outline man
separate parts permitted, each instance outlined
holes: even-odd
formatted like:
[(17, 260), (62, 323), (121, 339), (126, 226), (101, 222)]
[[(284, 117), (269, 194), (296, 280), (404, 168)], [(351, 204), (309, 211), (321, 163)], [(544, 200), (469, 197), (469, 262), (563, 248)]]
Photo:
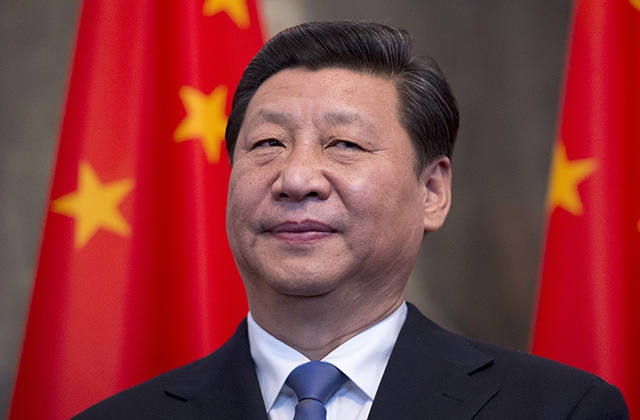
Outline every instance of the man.
[(308, 402), (298, 388), (320, 377), (314, 373), (300, 376), (297, 366), (330, 368), (337, 386), (312, 402), (323, 419), (325, 408), (329, 419), (552, 419), (620, 419), (629, 418), (620, 391), (592, 375), (545, 360), (466, 339), (441, 329), (405, 302), (408, 280), (425, 233), (437, 230), (445, 220), (451, 201), (451, 156), (458, 126), (458, 110), (444, 77), (433, 61), (412, 57), (409, 36), (403, 31), (376, 24), (357, 22), (307, 23), (280, 33), (267, 43), (251, 62), (237, 88), (225, 138), (232, 164), (227, 213), (227, 232), (235, 260), (246, 287), (250, 313), (233, 337), (220, 349), (209, 356), (112, 397), (79, 415), (79, 419), (201, 418), (218, 419), (286, 419), (299, 418)]

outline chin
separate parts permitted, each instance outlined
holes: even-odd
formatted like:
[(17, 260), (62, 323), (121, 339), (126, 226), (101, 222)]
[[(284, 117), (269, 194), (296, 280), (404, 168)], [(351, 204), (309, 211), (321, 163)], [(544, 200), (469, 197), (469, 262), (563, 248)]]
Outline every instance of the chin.
[(270, 288), (280, 295), (294, 297), (303, 297), (307, 298), (318, 297), (325, 295), (336, 289), (337, 285), (340, 282), (330, 280), (326, 278), (318, 279), (311, 278), (307, 276), (296, 275), (298, 276), (291, 278), (279, 278), (268, 281)]
[(334, 288), (332, 285), (322, 284), (306, 281), (300, 281), (295, 284), (289, 284), (284, 287), (276, 288), (277, 293), (287, 296), (295, 297), (310, 298), (323, 296), (331, 292)]

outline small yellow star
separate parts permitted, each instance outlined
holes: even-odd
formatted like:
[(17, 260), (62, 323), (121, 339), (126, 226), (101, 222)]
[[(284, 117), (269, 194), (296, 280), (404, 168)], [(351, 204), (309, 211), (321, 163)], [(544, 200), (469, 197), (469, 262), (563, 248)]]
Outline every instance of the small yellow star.
[(565, 145), (561, 142), (557, 142), (554, 148), (552, 168), (551, 171), (551, 183), (547, 200), (549, 210), (551, 211), (557, 207), (563, 208), (572, 214), (578, 216), (583, 213), (583, 205), (578, 190), (578, 185), (593, 173), (597, 168), (597, 164), (595, 159), (568, 160)]
[(82, 248), (100, 228), (111, 231), (122, 236), (129, 236), (131, 232), (130, 226), (119, 211), (118, 206), (134, 186), (134, 181), (130, 178), (103, 184), (100, 180), (91, 166), (86, 162), (82, 161), (79, 165), (77, 191), (63, 196), (52, 202), (52, 211), (75, 218), (75, 226), (74, 243), (77, 248)]
[(248, 27), (250, 23), (250, 21), (247, 4), (247, 0), (205, 0), (203, 7), (203, 12), (205, 16), (212, 16), (217, 13), (225, 11), (240, 29), (244, 29)]
[(209, 162), (215, 163), (219, 161), (227, 120), (226, 112), (227, 90), (226, 86), (218, 86), (209, 96), (192, 87), (184, 86), (180, 89), (179, 94), (187, 113), (185, 117), (174, 132), (174, 141), (180, 142), (197, 138), (201, 140), (206, 155)]

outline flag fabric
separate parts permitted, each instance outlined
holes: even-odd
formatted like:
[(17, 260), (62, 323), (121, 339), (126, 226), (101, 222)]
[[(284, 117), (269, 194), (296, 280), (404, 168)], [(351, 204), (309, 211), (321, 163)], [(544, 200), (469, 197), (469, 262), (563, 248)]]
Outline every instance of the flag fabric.
[(640, 289), (640, 0), (578, 0), (575, 5), (559, 134), (554, 149), (548, 200), (549, 217), (532, 351), (537, 354), (595, 373), (621, 389), (630, 408), (632, 418), (640, 418)]
[(92, 0), (83, 3), (69, 88), (23, 349), (10, 414), (11, 419), (66, 419), (102, 399), (160, 373), (206, 355), (225, 341), (248, 311), (244, 291), (226, 240), (225, 207), (230, 164), (224, 146), (224, 131), (234, 89), (250, 59), (264, 42), (255, 0), (166, 0), (160, 1)]

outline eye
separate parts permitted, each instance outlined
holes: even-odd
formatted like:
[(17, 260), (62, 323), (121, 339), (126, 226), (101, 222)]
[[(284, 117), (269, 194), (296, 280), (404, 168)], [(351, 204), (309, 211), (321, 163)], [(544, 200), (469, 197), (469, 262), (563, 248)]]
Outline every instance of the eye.
[(257, 142), (252, 146), (252, 149), (260, 148), (275, 147), (284, 147), (284, 144), (278, 140), (274, 139), (265, 139)]
[(350, 141), (344, 140), (337, 140), (332, 142), (329, 146), (330, 147), (336, 147), (345, 149), (360, 150), (364, 150), (358, 144)]

